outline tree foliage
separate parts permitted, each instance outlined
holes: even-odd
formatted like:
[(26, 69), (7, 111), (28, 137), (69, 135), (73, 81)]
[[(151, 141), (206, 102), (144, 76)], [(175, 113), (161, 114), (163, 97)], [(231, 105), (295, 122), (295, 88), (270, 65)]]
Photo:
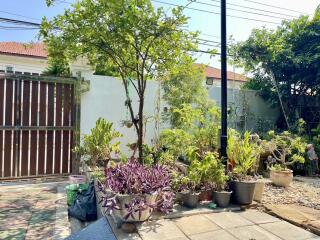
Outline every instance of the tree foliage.
[[(246, 41), (235, 44), (229, 49), (235, 57), (235, 61), (237, 64), (253, 74), (252, 79), (244, 86), (248, 88), (261, 91), (262, 96), (269, 100), (275, 105), (279, 105), (281, 100), (283, 104), (283, 112), (289, 116), (289, 120), (293, 123), (300, 117), (306, 117), (307, 108), (313, 104), (315, 99), (319, 97), (320, 84), (320, 10), (318, 8), (313, 17), (305, 16), (289, 21), (284, 21), (281, 26), (274, 30), (270, 30), (266, 28), (258, 29), (253, 30), (250, 36)], [(296, 107), (302, 105), (304, 109), (299, 112)]]
[[(81, 56), (87, 58), (93, 67), (114, 66), (122, 81), (127, 97), (125, 104), (129, 109), (130, 115), (138, 136), (139, 157), (142, 162), (142, 151), (144, 131), (144, 96), (148, 80), (163, 76), (171, 68), (182, 62), (188, 62), (190, 58), (189, 51), (196, 48), (195, 34), (181, 29), (187, 22), (187, 17), (183, 15), (183, 7), (173, 8), (169, 16), (162, 8), (154, 9), (150, 0), (99, 0), (95, 1), (89, 0), (79, 0), (62, 14), (55, 17), (50, 21), (44, 18), (42, 24), (41, 35), (49, 47), (49, 54), (63, 50), (67, 58), (71, 60)], [(129, 82), (133, 85), (139, 100), (138, 109), (135, 113), (128, 90)], [(52, 42), (59, 42), (56, 47)], [(52, 4), (52, 0), (47, 3)]]

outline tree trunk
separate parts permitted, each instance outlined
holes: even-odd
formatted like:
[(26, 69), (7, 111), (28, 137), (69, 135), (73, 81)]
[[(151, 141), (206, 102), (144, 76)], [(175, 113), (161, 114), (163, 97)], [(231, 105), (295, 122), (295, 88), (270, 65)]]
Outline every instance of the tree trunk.
[(144, 101), (144, 97), (143, 95), (139, 97), (139, 114), (138, 112), (139, 117), (138, 126), (139, 124), (138, 139), (138, 143), (139, 157), (139, 161), (140, 163), (144, 163), (143, 158), (143, 141), (144, 131), (143, 124), (144, 126), (143, 119), (143, 115)]

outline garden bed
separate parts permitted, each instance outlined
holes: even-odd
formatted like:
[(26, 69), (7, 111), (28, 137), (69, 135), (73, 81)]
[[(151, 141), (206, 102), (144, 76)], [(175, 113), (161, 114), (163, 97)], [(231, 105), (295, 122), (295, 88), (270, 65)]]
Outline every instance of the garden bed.
[(315, 209), (320, 210), (320, 185), (319, 178), (299, 178), (294, 180), (288, 188), (278, 187), (271, 184), (266, 184), (265, 188), (265, 192), (262, 201), (264, 205), (268, 204), (272, 204), (276, 205), (281, 204), (295, 204), (308, 207)]

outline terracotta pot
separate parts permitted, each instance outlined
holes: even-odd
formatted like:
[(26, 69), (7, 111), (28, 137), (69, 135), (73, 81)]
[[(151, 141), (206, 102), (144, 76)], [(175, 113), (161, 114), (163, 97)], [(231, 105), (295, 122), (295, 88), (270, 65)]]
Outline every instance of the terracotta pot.
[(237, 203), (241, 205), (248, 205), (252, 203), (253, 199), (254, 191), (255, 189), (256, 181), (232, 181), (231, 184), (231, 188), (233, 191), (234, 198), (236, 202)]
[(153, 209), (150, 207), (146, 207), (146, 209), (141, 212), (141, 216), (139, 218), (139, 212), (134, 212), (133, 215), (134, 217), (130, 216), (129, 218), (125, 219), (125, 215), (126, 216), (128, 212), (125, 206), (126, 204), (130, 203), (133, 199), (138, 198), (145, 198), (148, 205), (154, 205), (156, 201), (158, 195), (156, 194), (129, 194), (131, 195), (123, 194), (117, 194), (116, 196), (116, 200), (120, 208), (120, 210), (115, 210), (114, 212), (117, 217), (123, 222), (140, 222), (145, 221), (151, 216)]
[(262, 201), (262, 197), (264, 192), (265, 182), (261, 181), (257, 181), (256, 184), (254, 192), (254, 195), (253, 200), (258, 201), (256, 202), (260, 202)]
[(199, 199), (200, 203), (202, 201), (212, 201), (212, 197), (213, 195), (212, 190), (204, 190), (200, 192)]
[(182, 197), (182, 201), (183, 205), (189, 208), (196, 208), (198, 205), (199, 201), (199, 197), (200, 193), (188, 192), (181, 192)]
[(218, 207), (224, 208), (228, 206), (230, 202), (230, 198), (232, 193), (232, 191), (228, 192), (230, 191), (213, 191), (213, 199), (215, 203), (216, 203)]
[(290, 186), (291, 183), (293, 179), (293, 172), (292, 170), (278, 171), (271, 170), (270, 173), (270, 177), (274, 185), (282, 187), (286, 187)]

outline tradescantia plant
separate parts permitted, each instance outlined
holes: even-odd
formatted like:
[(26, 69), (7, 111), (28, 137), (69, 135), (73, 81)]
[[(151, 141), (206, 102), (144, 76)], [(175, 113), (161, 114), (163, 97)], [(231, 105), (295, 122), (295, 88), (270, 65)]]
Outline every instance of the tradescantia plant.
[[(121, 205), (117, 199), (117, 196), (126, 195), (132, 195), (135, 197), (130, 201), (124, 204), (127, 213), (124, 217), (124, 219), (128, 219), (130, 217), (134, 219), (136, 213), (139, 213), (139, 219), (142, 212), (147, 209), (155, 209), (167, 213), (173, 209), (173, 195), (170, 188), (171, 182), (171, 178), (169, 170), (165, 167), (160, 165), (156, 165), (148, 166), (140, 164), (136, 159), (132, 158), (126, 163), (119, 163), (112, 167), (106, 168), (105, 173), (106, 178), (104, 186), (99, 188), (105, 193), (105, 197), (103, 199), (103, 206), (107, 208), (107, 211), (119, 210), (121, 209)], [(150, 204), (147, 200), (147, 195), (158, 195), (155, 204)], [(108, 188), (108, 192), (104, 190)]]

